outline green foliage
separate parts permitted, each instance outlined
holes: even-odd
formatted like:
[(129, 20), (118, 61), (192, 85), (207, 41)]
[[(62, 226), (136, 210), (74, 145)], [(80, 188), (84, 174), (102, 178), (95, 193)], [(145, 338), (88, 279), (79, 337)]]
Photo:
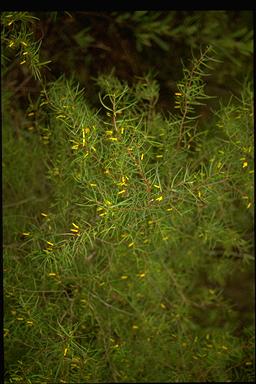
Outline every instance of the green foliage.
[(145, 47), (151, 47), (155, 44), (159, 46), (163, 50), (167, 51), (169, 48), (168, 44), (163, 39), (171, 35), (171, 22), (173, 22), (174, 16), (172, 13), (166, 14), (163, 18), (163, 12), (137, 11), (132, 13), (128, 12), (120, 14), (116, 13), (113, 13), (116, 23), (120, 24), (121, 27), (123, 27), (127, 24), (132, 30), (134, 34), (136, 41), (136, 48), (140, 51)]
[[(213, 100), (205, 91), (205, 80), (219, 65), (219, 54), (208, 45), (194, 54), (189, 65), (183, 65), (183, 74), (174, 89), (175, 106), (170, 102), (165, 114), (157, 109), (161, 88), (152, 69), (145, 75), (137, 76), (132, 83), (117, 76), (114, 71), (101, 73), (94, 77), (93, 92), (96, 96), (91, 101), (89, 90), (72, 77), (65, 75), (44, 82), (36, 97), (30, 99), (16, 132), (12, 130), (11, 95), (4, 90), (3, 150), (4, 200), (5, 375), (5, 383), (158, 382), (199, 382), (252, 381), (254, 377), (254, 349), (252, 276), (253, 254), (253, 95), (251, 81), (244, 81), (239, 97), (232, 96), (227, 104), (222, 101), (203, 118), (204, 107)], [(138, 24), (136, 33), (140, 49), (155, 42), (165, 50), (163, 40), (156, 40), (171, 33), (168, 24), (173, 18), (172, 14), (167, 15), (162, 30), (158, 28), (160, 13), (136, 12), (113, 15), (119, 24), (132, 21)], [(76, 43), (86, 50), (94, 40), (87, 35), (91, 29), (85, 27), (74, 34)]]
[[(217, 83), (225, 85), (225, 77), (229, 75), (236, 77), (243, 67), (242, 73), (252, 70), (252, 63), (253, 43), (252, 39), (253, 31), (247, 24), (252, 22), (252, 13), (248, 12), (222, 11), (173, 11), (169, 12), (159, 11), (134, 11), (136, 12), (113, 13), (114, 21), (120, 30), (127, 30), (134, 36), (136, 48), (139, 52), (158, 47), (168, 55), (170, 51), (170, 42), (176, 44), (176, 49), (183, 54), (186, 49), (186, 58), (189, 57), (191, 49), (197, 52), (204, 46), (211, 45), (217, 53), (220, 63), (215, 70), (215, 75)], [(172, 64), (175, 59), (172, 55), (167, 56)], [(170, 73), (171, 69), (169, 64), (166, 70)], [(225, 67), (222, 66), (221, 62), (225, 62)], [(178, 61), (174, 68), (178, 67)], [(239, 51), (239, 58), (236, 57)], [(177, 78), (174, 71), (173, 75)], [(158, 53), (162, 56), (162, 52)]]
[(10, 62), (15, 54), (20, 65), (27, 65), (35, 79), (40, 80), (41, 78), (41, 67), (51, 62), (50, 60), (41, 62), (39, 58), (39, 52), (41, 44), (41, 40), (35, 41), (33, 32), (30, 32), (31, 28), (29, 24), (33, 24), (38, 18), (33, 16), (27, 12), (4, 12), (1, 19), (2, 23), (2, 36), (1, 36), (3, 44), (2, 61), (5, 69), (7, 62)]

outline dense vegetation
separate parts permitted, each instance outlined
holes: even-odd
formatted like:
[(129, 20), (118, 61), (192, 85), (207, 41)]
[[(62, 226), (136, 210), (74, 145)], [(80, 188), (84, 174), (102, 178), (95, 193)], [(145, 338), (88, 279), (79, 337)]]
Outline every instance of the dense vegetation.
[(5, 383), (161, 382), (250, 382), (254, 381), (253, 212), (253, 98), (252, 75), (252, 12), (210, 11), (205, 12), (169, 11), (138, 11), (134, 12), (37, 12), (2, 12), (2, 128), (3, 150), (4, 328)]

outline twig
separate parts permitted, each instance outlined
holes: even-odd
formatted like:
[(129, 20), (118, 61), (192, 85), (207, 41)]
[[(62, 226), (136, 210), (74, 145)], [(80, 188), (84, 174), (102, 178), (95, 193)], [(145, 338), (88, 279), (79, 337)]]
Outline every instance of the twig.
[(46, 199), (46, 197), (42, 198), (31, 197), (31, 198), (24, 199), (18, 202), (8, 204), (4, 204), (3, 207), (3, 208), (7, 208), (16, 207), (20, 205), (24, 204), (33, 200), (42, 201)]

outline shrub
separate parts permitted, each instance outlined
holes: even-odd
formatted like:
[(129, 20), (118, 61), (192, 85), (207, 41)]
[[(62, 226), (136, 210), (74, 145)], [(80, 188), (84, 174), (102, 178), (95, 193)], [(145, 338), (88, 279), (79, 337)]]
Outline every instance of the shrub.
[[(12, 133), (11, 99), (7, 92), (4, 107), (6, 111), (3, 123), (4, 159), (4, 230), (5, 346), (6, 382), (69, 382), (160, 382), (249, 381), (253, 379), (253, 334), (251, 274), (253, 239), (253, 96), (250, 80), (244, 83), (239, 97), (231, 97), (227, 104), (221, 103), (203, 119), (203, 106), (212, 99), (205, 92), (206, 77), (219, 65), (218, 55), (210, 45), (193, 55), (190, 65), (183, 65), (183, 75), (175, 90), (175, 107), (164, 113), (157, 109), (160, 87), (152, 71), (131, 83), (117, 77), (114, 72), (100, 74), (95, 78), (94, 91), (100, 104), (93, 104), (75, 78), (63, 75), (52, 81), (40, 81), (41, 93), (27, 105), (26, 115), (17, 136)], [(118, 23), (127, 18), (119, 16)], [(38, 74), (31, 65), (31, 73)], [(154, 39), (164, 49), (165, 45)]]

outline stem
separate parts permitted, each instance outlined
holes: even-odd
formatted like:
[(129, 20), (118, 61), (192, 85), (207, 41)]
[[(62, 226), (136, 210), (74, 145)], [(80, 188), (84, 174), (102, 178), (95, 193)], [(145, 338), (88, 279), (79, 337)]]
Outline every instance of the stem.
[[(147, 192), (150, 193), (151, 191), (151, 186), (144, 173), (141, 167), (141, 165), (135, 157), (134, 157), (129, 149), (127, 149), (127, 152), (128, 154), (132, 159), (135, 164), (138, 171), (142, 179), (146, 186)], [(112, 120), (114, 128), (117, 133), (118, 138), (120, 141), (121, 137), (119, 133), (116, 121), (116, 111), (115, 98), (114, 98), (112, 103), (113, 107), (113, 115)]]
[[(180, 126), (179, 139), (178, 138), (177, 148), (180, 148), (181, 141), (184, 134), (185, 122), (186, 117), (188, 113), (188, 106), (189, 104), (187, 94), (185, 94), (185, 98), (184, 112), (182, 116), (182, 118)], [(188, 82), (186, 88), (188, 89), (191, 87), (195, 72), (200, 66), (206, 55), (210, 49), (210, 47), (207, 47), (207, 48), (204, 53), (203, 53), (198, 61), (194, 62), (194, 64), (190, 73), (189, 76)]]

